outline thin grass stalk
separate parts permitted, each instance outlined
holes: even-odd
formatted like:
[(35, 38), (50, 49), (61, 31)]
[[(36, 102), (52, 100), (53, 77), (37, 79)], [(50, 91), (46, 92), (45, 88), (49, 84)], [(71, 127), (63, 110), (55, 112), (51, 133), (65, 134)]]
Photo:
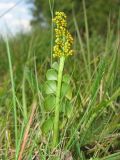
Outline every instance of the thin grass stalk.
[[(53, 26), (53, 21), (51, 23), (51, 65), (52, 65), (53, 51), (53, 30), (54, 26), (53, 28), (54, 24)], [(54, 4), (54, 0), (51, 2), (51, 0), (49, 0), (49, 3), (51, 15), (52, 20), (53, 20), (53, 13)], [(53, 3), (52, 4), (52, 2), (53, 2)]]
[(88, 23), (86, 9), (85, 0), (83, 0), (83, 5), (84, 17), (85, 23), (86, 37), (87, 48), (88, 58), (87, 56), (88, 60), (88, 70), (89, 70), (88, 74), (89, 78), (89, 83), (91, 80), (91, 68), (90, 63), (91, 59), (90, 52), (90, 48), (89, 35)]
[[(18, 140), (18, 136), (17, 123), (17, 116), (16, 101), (16, 96), (15, 89), (15, 85), (13, 77), (13, 70), (12, 66), (11, 55), (9, 45), (7, 37), (6, 40), (6, 45), (8, 60), (9, 66), (10, 76), (12, 88), (12, 96), (13, 104), (14, 118), (15, 133), (15, 147), (17, 151)], [(15, 158), (17, 160), (17, 155), (16, 153)]]

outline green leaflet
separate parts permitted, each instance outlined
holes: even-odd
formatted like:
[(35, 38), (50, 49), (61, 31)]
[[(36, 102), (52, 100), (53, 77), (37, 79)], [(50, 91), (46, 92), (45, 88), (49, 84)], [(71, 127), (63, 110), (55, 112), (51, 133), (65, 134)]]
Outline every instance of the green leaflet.
[(46, 74), (46, 76), (47, 80), (57, 80), (57, 72), (53, 69), (49, 69)]

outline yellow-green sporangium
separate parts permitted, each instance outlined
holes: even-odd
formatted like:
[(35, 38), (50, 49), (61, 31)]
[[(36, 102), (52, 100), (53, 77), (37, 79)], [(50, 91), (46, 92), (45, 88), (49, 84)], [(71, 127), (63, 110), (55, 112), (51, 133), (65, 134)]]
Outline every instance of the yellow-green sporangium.
[(73, 39), (70, 33), (67, 28), (67, 20), (66, 20), (67, 18), (64, 12), (56, 12), (55, 15), (55, 19), (54, 17), (53, 21), (56, 25), (55, 31), (56, 35), (55, 45), (53, 49), (53, 53), (54, 51), (53, 56), (56, 57), (60, 57), (65, 56), (65, 57), (73, 54), (73, 49), (72, 51), (71, 47), (72, 49)]

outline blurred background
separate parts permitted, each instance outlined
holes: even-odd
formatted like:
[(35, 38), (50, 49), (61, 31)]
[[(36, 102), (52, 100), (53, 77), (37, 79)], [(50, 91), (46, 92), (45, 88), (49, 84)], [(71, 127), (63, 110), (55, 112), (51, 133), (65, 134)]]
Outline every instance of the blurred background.
[[(0, 3), (0, 32), (3, 36), (6, 32), (10, 34), (10, 33), (14, 35), (19, 32), (28, 32), (36, 27), (40, 28), (40, 27), (48, 29), (50, 27), (51, 23), (51, 12), (58, 11), (63, 11), (67, 14), (71, 30), (75, 31), (74, 26), (73, 18), (71, 18), (75, 15), (77, 19), (77, 21), (81, 31), (84, 31), (84, 26), (85, 28), (83, 5), (82, 0), (65, 0), (67, 1), (62, 0), (58, 1), (48, 0), (44, 1), (44, 0), (11, 0), (12, 1), (6, 0), (1, 0)], [(117, 22), (117, 20), (119, 16), (119, 9), (120, 1), (118, 0), (105, 0), (107, 1), (101, 0), (86, 0), (85, 2), (86, 4), (87, 16), (89, 27), (90, 32), (97, 32), (102, 33), (104, 34), (107, 28), (108, 19), (112, 20), (111, 21), (111, 24), (115, 26)]]
[[(24, 59), (27, 55), (28, 50), (31, 44), (33, 47), (37, 57), (39, 59), (39, 63), (44, 59), (47, 54), (49, 58), (50, 56), (51, 48), (50, 50), (51, 44), (51, 37), (52, 39), (51, 32), (53, 35), (52, 23), (52, 19), (55, 11), (64, 11), (68, 17), (68, 21), (69, 29), (75, 37), (77, 33), (75, 25), (75, 21), (76, 21), (79, 32), (83, 38), (85, 37), (86, 29), (85, 25), (89, 26), (88, 27), (89, 37), (95, 35), (91, 43), (93, 46), (92, 42), (98, 44), (98, 41), (101, 41), (101, 37), (107, 37), (107, 32), (109, 27), (114, 30), (118, 30), (119, 11), (120, 1), (118, 0), (105, 0), (107, 1), (101, 0), (86, 0), (84, 4), (82, 0), (65, 0), (67, 1), (62, 0), (58, 1), (50, 0), (10, 0), (12, 1), (6, 0), (0, 0), (0, 34), (1, 40), (0, 55), (0, 73), (6, 68), (6, 60), (4, 50), (4, 45), (3, 40), (6, 35), (12, 37), (11, 42), (11, 48), (13, 51), (13, 60), (19, 58), (19, 63), (25, 61)], [(22, 44), (21, 39), (26, 42), (23, 43)], [(25, 43), (29, 45), (24, 46)], [(77, 40), (76, 45), (77, 47)], [(48, 40), (49, 37), (49, 42)]]

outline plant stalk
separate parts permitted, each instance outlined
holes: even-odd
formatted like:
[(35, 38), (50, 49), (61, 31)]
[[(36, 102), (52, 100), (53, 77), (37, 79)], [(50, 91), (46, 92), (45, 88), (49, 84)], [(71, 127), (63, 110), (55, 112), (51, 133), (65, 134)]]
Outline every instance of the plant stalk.
[[(6, 46), (8, 58), (9, 67), (10, 75), (12, 90), (12, 97), (13, 105), (14, 119), (15, 133), (15, 143), (16, 153), (17, 151), (18, 147), (17, 149), (18, 145), (18, 136), (17, 121), (17, 114), (16, 99), (15, 84), (14, 80), (13, 76), (14, 78), (13, 72), (12, 63), (10, 50), (9, 45), (8, 39), (6, 39)], [(15, 160), (17, 160), (17, 154), (15, 154)]]
[(60, 105), (60, 98), (61, 88), (62, 80), (62, 76), (64, 65), (65, 58), (63, 55), (60, 59), (59, 67), (58, 76), (58, 80), (56, 94), (56, 103), (55, 107), (56, 105), (55, 109), (55, 113), (54, 126), (53, 141), (53, 147), (56, 147), (58, 144), (59, 130), (59, 119)]

